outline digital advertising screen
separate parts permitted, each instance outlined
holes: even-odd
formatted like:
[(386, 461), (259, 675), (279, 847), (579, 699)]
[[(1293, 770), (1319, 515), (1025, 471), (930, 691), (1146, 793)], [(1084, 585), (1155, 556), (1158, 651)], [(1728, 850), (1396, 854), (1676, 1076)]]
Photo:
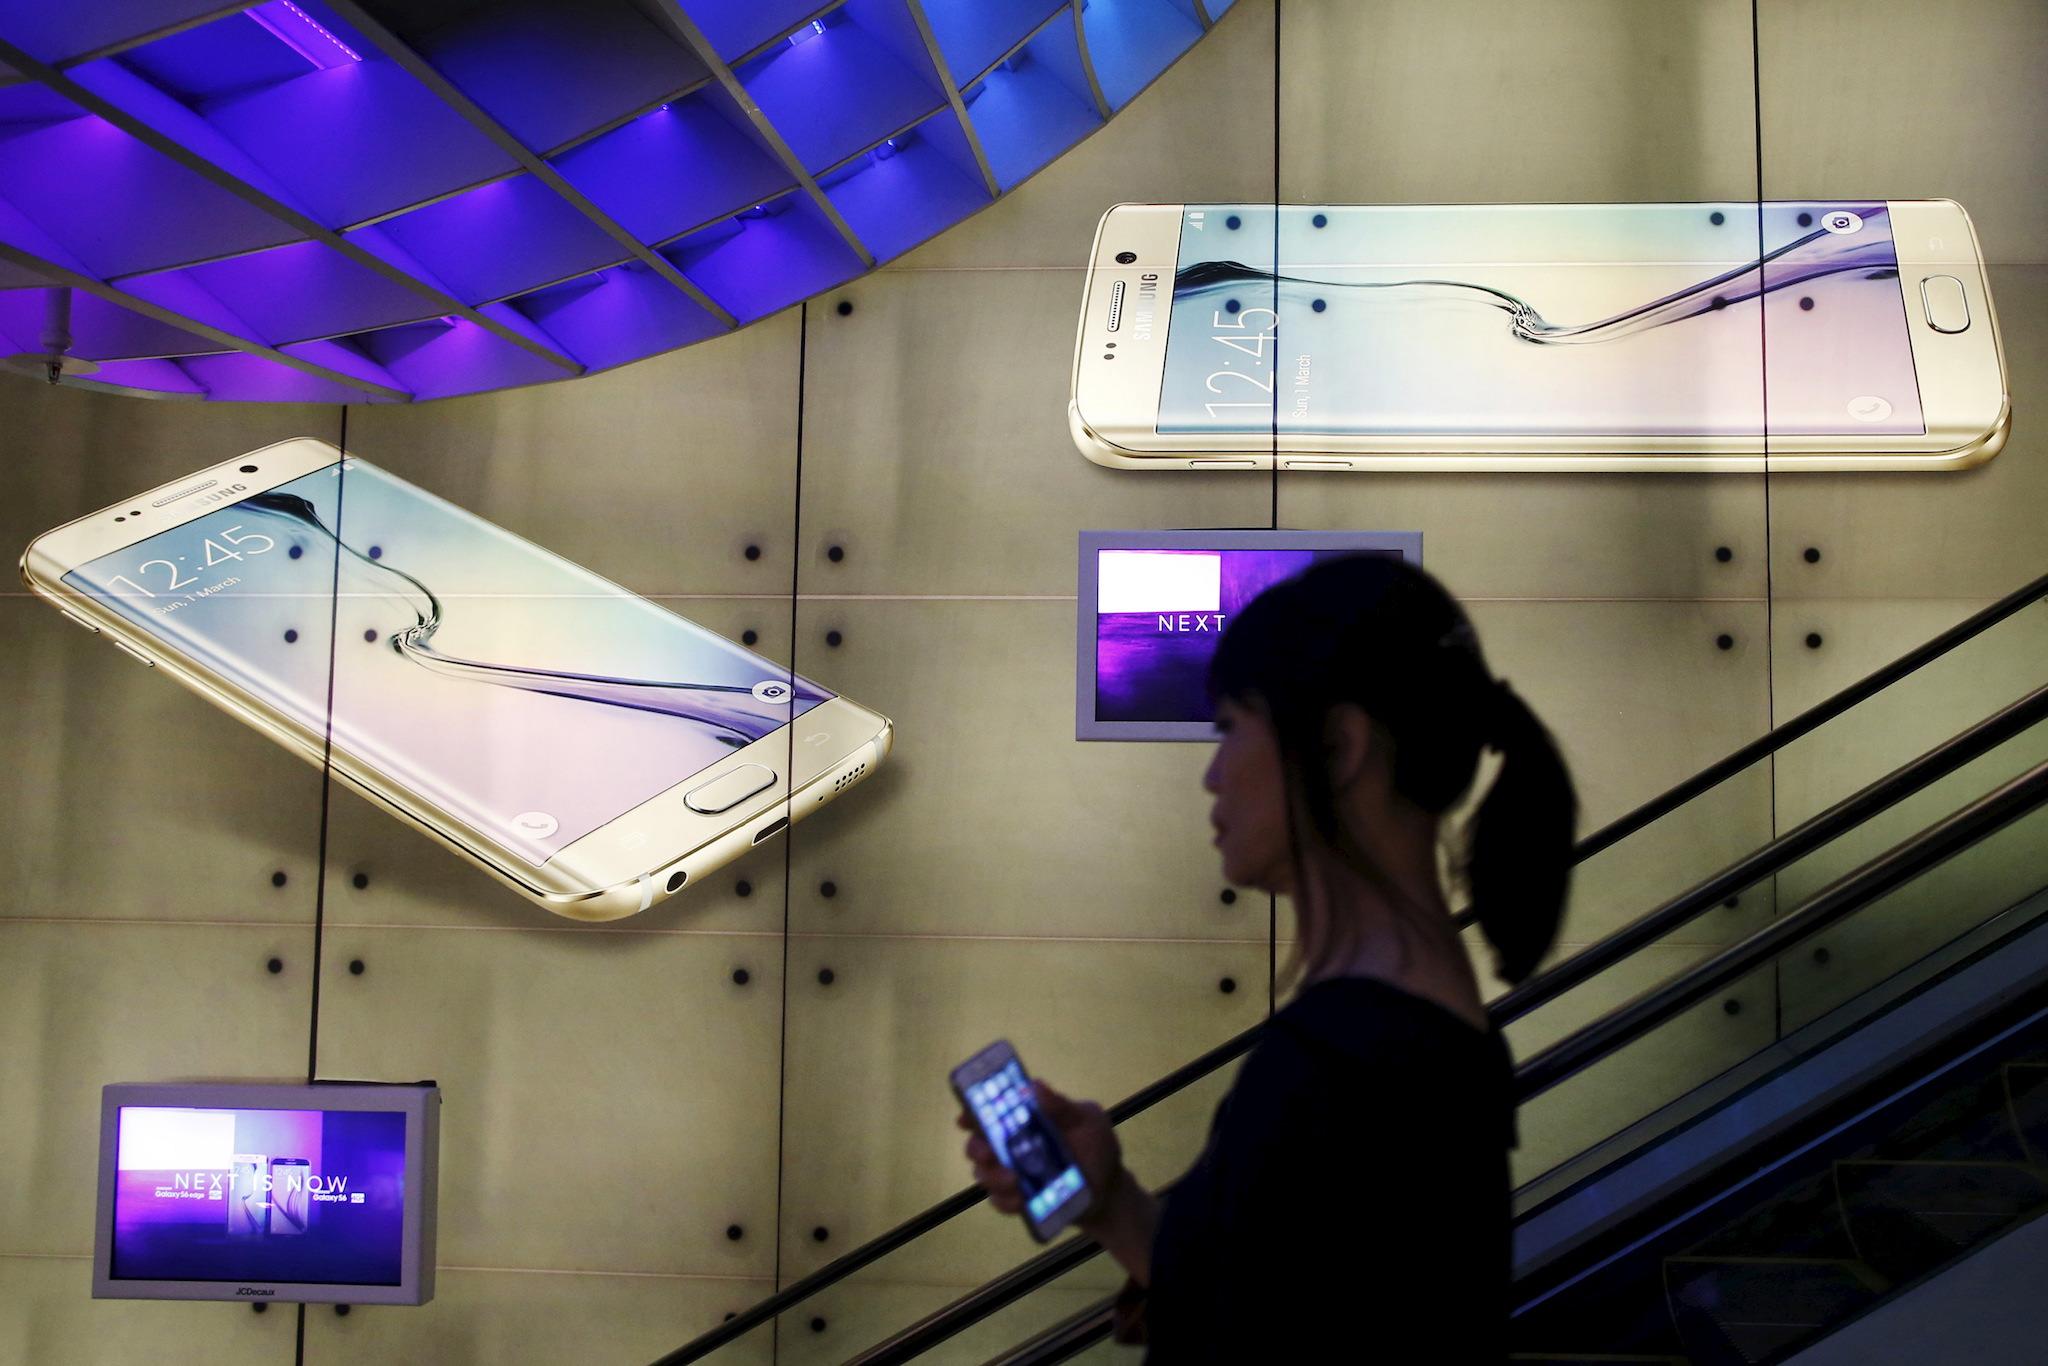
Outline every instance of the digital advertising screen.
[(1421, 533), (1247, 531), (1163, 532), (1084, 532), (1081, 538), (1077, 654), (1077, 739), (1213, 740), (1213, 711), (1205, 687), (1209, 662), (1232, 616), (1260, 593), (1323, 560), (1359, 554), (1395, 555), (1420, 563)]
[(119, 1083), (103, 1089), (95, 1295), (101, 1297), (330, 1299), (368, 1303), (419, 1303), (430, 1297), (439, 1092), (432, 1084), (336, 1083), (304, 1085)]

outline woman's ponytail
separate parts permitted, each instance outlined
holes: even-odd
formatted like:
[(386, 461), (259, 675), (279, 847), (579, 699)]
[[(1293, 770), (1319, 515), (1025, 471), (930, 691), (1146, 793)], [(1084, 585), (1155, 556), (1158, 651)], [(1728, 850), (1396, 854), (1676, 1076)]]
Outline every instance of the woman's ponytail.
[(1521, 699), (1503, 681), (1491, 686), (1487, 704), (1481, 709), (1485, 744), (1502, 754), (1501, 768), (1471, 822), (1467, 846), (1466, 880), (1481, 929), (1498, 954), (1496, 973), (1511, 985), (1527, 978), (1550, 950), (1558, 931), (1570, 877), (1577, 812), (1577, 795), (1553, 738)]

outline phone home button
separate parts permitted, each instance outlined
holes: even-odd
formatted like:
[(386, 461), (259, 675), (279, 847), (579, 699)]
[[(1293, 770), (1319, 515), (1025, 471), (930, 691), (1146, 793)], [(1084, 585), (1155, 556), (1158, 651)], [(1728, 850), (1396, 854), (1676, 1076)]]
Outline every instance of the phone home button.
[(744, 764), (686, 793), (684, 801), (690, 809), (701, 814), (716, 814), (727, 810), (771, 785), (776, 780), (772, 770), (757, 764)]
[(1945, 333), (1960, 333), (1969, 327), (1970, 319), (1962, 283), (1952, 276), (1938, 275), (1922, 279), (1921, 290), (1926, 317), (1932, 329)]

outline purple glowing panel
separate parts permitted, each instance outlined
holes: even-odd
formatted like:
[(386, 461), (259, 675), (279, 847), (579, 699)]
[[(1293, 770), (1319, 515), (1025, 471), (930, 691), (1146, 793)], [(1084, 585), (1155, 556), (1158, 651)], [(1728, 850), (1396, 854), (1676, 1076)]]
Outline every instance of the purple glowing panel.
[(746, 215), (685, 239), (663, 253), (718, 303), (743, 322), (752, 321), (859, 274), (864, 266), (809, 200), (787, 195), (762, 216)]
[(775, 36), (818, 8), (816, 0), (684, 0), (681, 5), (719, 56), (729, 61), (739, 58)]
[(142, 34), (201, 19), (221, 11), (221, 0), (128, 0), (124, 3), (99, 3), (43, 5), (23, 4), (6, 6), (5, 37), (41, 61), (55, 64), (132, 40)]
[(939, 47), (957, 84), (968, 84), (1064, 6), (1054, 0), (925, 0), (924, 9)]
[(331, 227), (346, 226), (428, 200), (516, 169), (509, 155), (389, 60), (368, 60), (303, 75), (283, 84), (204, 107), (209, 120), (310, 208), (314, 216)]
[(1003, 67), (991, 72), (984, 82), (965, 94), (964, 98), (999, 186), (1006, 192), (1038, 170), (1101, 123), (1089, 96), (1071, 30), (1048, 31)]
[(1077, 739), (1210, 739), (1214, 712), (1207, 693), (1207, 671), (1221, 635), (1235, 615), (1262, 592), (1324, 560), (1360, 554), (1392, 555), (1420, 562), (1420, 533), (1250, 532), (1087, 532), (1081, 536), (1080, 590), (1077, 603)]
[(930, 78), (906, 65), (887, 44), (852, 22), (829, 24), (806, 40), (774, 50), (738, 73), (747, 90), (778, 128), (797, 157), (809, 169), (822, 171), (892, 131), (910, 124), (942, 107), (945, 98)]
[(622, 109), (648, 106), (709, 78), (700, 61), (628, 4), (563, 4), (558, 0), (524, 0), (478, 7), (455, 23), (415, 36), (415, 46), (452, 82), (529, 148), (545, 150), (615, 121)]
[(236, 352), (191, 358), (181, 363), (187, 374), (205, 390), (207, 397), (214, 400), (340, 404), (386, 401), (390, 397), (361, 389), (260, 356)]
[(398, 1286), (402, 1277), (407, 1116), (402, 1112), (187, 1108), (122, 1106), (119, 1115), (109, 1274), (113, 1280), (271, 1282)]
[(660, 108), (565, 153), (554, 163), (566, 179), (643, 242), (660, 243), (724, 215), (778, 195), (794, 186), (791, 177), (767, 151), (735, 124), (738, 115), (723, 92), (705, 92)]
[(189, 268), (184, 274), (262, 336), (276, 343), (352, 333), (438, 315), (441, 311), (418, 292), (354, 261), (324, 243), (305, 242)]
[(971, 169), (971, 154), (952, 114), (941, 114), (856, 162), (851, 175), (826, 186), (827, 193), (857, 235), (880, 261), (891, 259), (984, 206), (990, 199), (980, 178)]
[(602, 369), (698, 341), (723, 330), (717, 319), (645, 268), (636, 264), (617, 268), (512, 301), (590, 369)]
[(487, 184), (384, 222), (379, 228), (466, 303), (503, 298), (622, 260), (629, 250), (532, 175), (521, 175)]
[(1199, 22), (1186, 13), (1172, 0), (1099, 0), (1083, 7), (1082, 20), (1096, 73), (1110, 108), (1120, 110), (1196, 41), (1204, 32)]

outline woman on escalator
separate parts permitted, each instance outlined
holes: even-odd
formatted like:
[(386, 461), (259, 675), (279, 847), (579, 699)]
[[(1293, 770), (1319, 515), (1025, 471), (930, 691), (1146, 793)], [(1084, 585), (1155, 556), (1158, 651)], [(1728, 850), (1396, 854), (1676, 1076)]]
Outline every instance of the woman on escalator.
[[(1357, 557), (1324, 562), (1260, 595), (1226, 629), (1210, 672), (1220, 742), (1204, 779), (1226, 880), (1288, 897), (1294, 911), (1293, 994), (1244, 1063), (1194, 1166), (1160, 1197), (1129, 1172), (1102, 1108), (1037, 1084), (1038, 1101), (1071, 1147), (1096, 1198), (1081, 1224), (1129, 1273), (1117, 1310), (1117, 1339), (1146, 1344), (1152, 1366), (1194, 1362), (1491, 1362), (1504, 1360), (1510, 1259), (1509, 1150), (1515, 1141), (1511, 1057), (1488, 1018), (1466, 948), (1451, 920), (1443, 868), (1459, 873), (1505, 981), (1526, 978), (1553, 943), (1568, 881), (1577, 799), (1555, 743), (1519, 697), (1490, 675), (1465, 612), (1433, 578), (1395, 558)], [(1483, 749), (1499, 753), (1499, 767), (1463, 833), (1461, 856), (1444, 859), (1446, 817), (1474, 785)], [(1020, 1209), (1017, 1181), (976, 1133), (966, 1153), (998, 1210)]]

